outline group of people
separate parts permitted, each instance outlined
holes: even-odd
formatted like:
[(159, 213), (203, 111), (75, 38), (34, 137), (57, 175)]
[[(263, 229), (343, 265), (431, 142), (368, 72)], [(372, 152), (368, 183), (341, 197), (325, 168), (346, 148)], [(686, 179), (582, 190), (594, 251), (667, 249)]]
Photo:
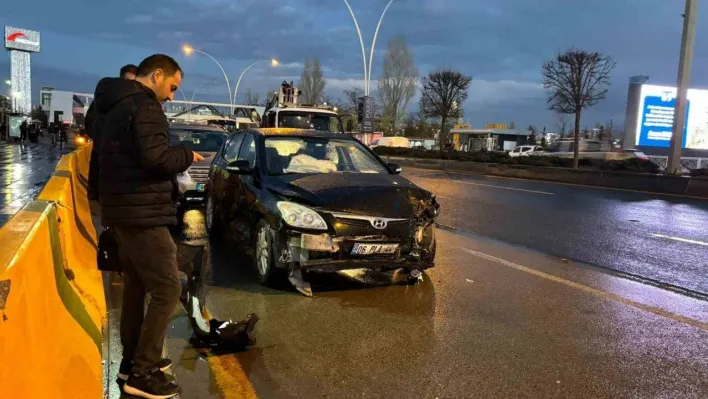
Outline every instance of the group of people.
[[(146, 398), (168, 398), (178, 395), (180, 390), (177, 384), (166, 376), (165, 372), (171, 365), (171, 361), (161, 357), (167, 327), (172, 313), (179, 301), (181, 290), (177, 260), (177, 248), (168, 228), (177, 224), (176, 202), (178, 194), (176, 176), (204, 158), (184, 145), (171, 146), (169, 140), (168, 121), (160, 104), (172, 100), (183, 79), (183, 71), (177, 62), (167, 55), (155, 54), (143, 60), (138, 66), (126, 65), (121, 69), (119, 78), (103, 78), (97, 85), (93, 101), (86, 115), (86, 134), (93, 140), (94, 146), (91, 156), (89, 175), (89, 196), (93, 209), (100, 217), (102, 225), (113, 233), (117, 242), (119, 259), (123, 272), (123, 292), (120, 333), (123, 350), (118, 377), (125, 393)], [(145, 312), (145, 299), (149, 292), (150, 299)]]
[[(25, 119), (19, 126), (20, 134), (19, 141), (23, 143), (28, 141), (31, 143), (37, 143), (39, 138), (44, 136), (44, 129), (38, 123), (29, 123)], [(62, 123), (55, 124), (53, 121), (46, 128), (47, 133), (51, 136), (53, 145), (58, 141), (61, 142), (67, 142), (67, 135), (66, 126)], [(8, 125), (3, 121), (0, 125), (0, 140), (9, 140)]]

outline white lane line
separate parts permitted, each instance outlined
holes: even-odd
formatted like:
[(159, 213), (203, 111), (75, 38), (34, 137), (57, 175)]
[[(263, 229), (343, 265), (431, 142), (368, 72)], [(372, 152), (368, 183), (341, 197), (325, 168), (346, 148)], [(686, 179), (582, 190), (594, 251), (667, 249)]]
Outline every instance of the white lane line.
[(667, 236), (659, 234), (650, 234), (650, 237), (665, 239), (676, 241), (693, 244), (705, 246), (708, 246), (708, 242), (704, 242), (676, 237)]
[(521, 189), (502, 186), (483, 184), (470, 182), (457, 180), (451, 180), (455, 183), (471, 185), (487, 187), (503, 189), (517, 191), (526, 192), (545, 195), (554, 195), (554, 193), (540, 191)]
[(661, 308), (640, 303), (620, 296), (587, 286), (553, 275), (490, 255), (466, 248), (460, 248), (465, 252), (476, 257), (497, 263), (502, 265), (552, 281), (589, 293), (607, 300), (611, 300), (670, 319), (708, 331), (708, 324), (691, 318), (669, 312)]

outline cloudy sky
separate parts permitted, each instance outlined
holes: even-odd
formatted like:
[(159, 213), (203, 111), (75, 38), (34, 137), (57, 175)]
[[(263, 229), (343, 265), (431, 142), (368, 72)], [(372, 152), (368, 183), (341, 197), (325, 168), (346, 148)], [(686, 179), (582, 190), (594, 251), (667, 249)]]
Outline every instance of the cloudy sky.
[[(61, 90), (91, 92), (100, 76), (115, 75), (122, 64), (135, 63), (157, 51), (175, 56), (187, 73), (183, 88), (189, 98), (198, 85), (216, 79), (199, 90), (196, 99), (227, 102), (227, 92), (222, 74), (211, 60), (197, 54), (187, 58), (180, 53), (180, 46), (186, 42), (218, 59), (234, 82), (243, 67), (258, 60), (277, 57), (283, 65), (275, 70), (267, 66), (252, 68), (242, 82), (239, 100), (248, 87), (261, 94), (285, 79), (298, 79), (306, 56), (320, 57), (328, 81), (326, 92), (337, 99), (345, 88), (363, 87), (363, 72), (360, 45), (350, 16), (343, 0), (161, 0), (145, 1), (25, 0), (0, 4), (0, 24), (41, 31), (42, 53), (33, 56), (33, 89), (36, 103), (40, 86), (51, 86)], [(615, 126), (623, 124), (628, 77), (639, 74), (649, 75), (653, 84), (675, 84), (684, 2), (679, 0), (508, 0), (496, 2), (485, 0), (396, 0), (388, 11), (380, 32), (374, 58), (373, 79), (379, 74), (387, 42), (399, 34), (406, 38), (422, 75), (441, 66), (450, 66), (474, 77), (465, 109), (467, 122), (478, 128), (487, 123), (507, 123), (513, 121), (520, 126), (536, 125), (553, 131), (557, 120), (546, 108), (544, 92), (540, 84), (540, 65), (559, 51), (571, 47), (611, 54), (618, 61), (609, 98), (585, 114), (583, 125), (590, 126), (613, 119)], [(708, 9), (699, 10), (692, 87), (708, 88)], [(350, 0), (363, 34), (368, 53), (375, 26), (387, 0)], [(0, 77), (9, 75), (8, 55), (0, 56)], [(410, 109), (417, 108), (417, 96)]]

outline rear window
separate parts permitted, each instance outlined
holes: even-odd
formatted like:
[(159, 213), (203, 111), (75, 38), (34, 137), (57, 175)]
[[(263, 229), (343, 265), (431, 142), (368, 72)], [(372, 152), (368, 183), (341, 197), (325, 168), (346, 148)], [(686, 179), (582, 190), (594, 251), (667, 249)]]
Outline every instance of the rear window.
[(222, 132), (210, 130), (190, 129), (170, 129), (170, 143), (173, 145), (184, 145), (195, 151), (210, 152), (218, 152), (223, 143), (228, 136), (226, 132)]

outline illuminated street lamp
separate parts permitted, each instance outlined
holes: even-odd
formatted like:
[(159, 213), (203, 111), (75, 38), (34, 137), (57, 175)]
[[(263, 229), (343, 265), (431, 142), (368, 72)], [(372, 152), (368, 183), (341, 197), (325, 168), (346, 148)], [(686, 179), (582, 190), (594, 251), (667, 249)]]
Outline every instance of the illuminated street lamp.
[(234, 106), (236, 101), (238, 89), (241, 81), (245, 73), (252, 67), (258, 64), (265, 62), (270, 62), (272, 67), (276, 67), (280, 64), (277, 59), (272, 59), (270, 60), (263, 60), (255, 62), (244, 69), (241, 73), (239, 77), (233, 94), (231, 106), (231, 113), (234, 114)]
[(183, 45), (182, 49), (185, 55), (189, 56), (195, 52), (204, 55), (208, 57), (215, 62), (222, 72), (226, 83), (229, 99), (229, 103), (233, 105), (233, 101), (231, 96), (231, 92), (229, 80), (227, 75), (225, 71), (219, 62), (215, 58), (208, 54), (202, 51), (195, 49), (188, 45)]
[(377, 36), (385, 14), (394, 0), (390, 0), (383, 11), (378, 22), (374, 35), (370, 52), (368, 67), (367, 64), (365, 48), (361, 32), (359, 27), (358, 22), (348, 1), (344, 0), (354, 22), (357, 31), (361, 46), (364, 69), (364, 75), (365, 87), (364, 93), (367, 97), (370, 92), (370, 86), (372, 63)]

